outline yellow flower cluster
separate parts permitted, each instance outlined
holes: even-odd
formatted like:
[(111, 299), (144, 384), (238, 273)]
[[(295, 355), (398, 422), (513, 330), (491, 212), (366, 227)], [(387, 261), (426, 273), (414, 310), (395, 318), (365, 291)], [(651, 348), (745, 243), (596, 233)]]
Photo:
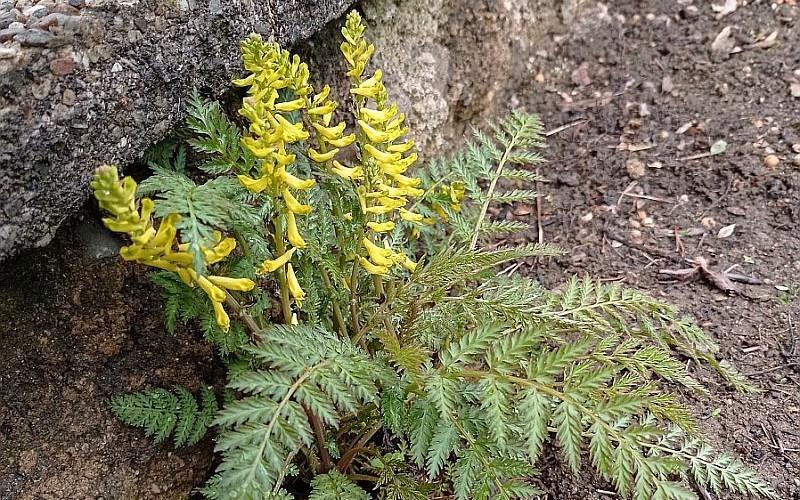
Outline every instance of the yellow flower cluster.
[[(101, 208), (113, 215), (102, 220), (111, 231), (128, 234), (134, 244), (123, 247), (120, 252), (123, 259), (177, 273), (181, 280), (189, 286), (199, 286), (211, 299), (218, 325), (226, 332), (230, 326), (230, 320), (222, 305), (227, 297), (226, 290), (251, 291), (255, 283), (249, 279), (199, 275), (193, 267), (194, 257), (188, 250), (188, 244), (178, 245), (178, 250), (174, 251), (175, 241), (180, 215), (171, 213), (162, 219), (157, 232), (152, 223), (153, 201), (148, 198), (141, 199), (141, 209), (138, 209), (135, 197), (136, 183), (130, 176), (120, 180), (117, 168), (106, 164), (97, 170), (91, 184), (95, 196)], [(237, 244), (233, 238), (224, 238), (217, 232), (214, 248), (202, 248), (204, 264), (214, 264), (226, 258)]]
[(417, 154), (411, 151), (414, 145), (413, 140), (403, 140), (408, 130), (403, 124), (406, 116), (399, 112), (396, 104), (388, 104), (388, 95), (382, 80), (382, 72), (378, 68), (370, 78), (362, 79), (365, 67), (375, 48), (363, 39), (364, 26), (358, 13), (351, 12), (342, 31), (345, 40), (340, 47), (349, 67), (348, 75), (352, 84), (350, 92), (354, 95), (357, 107), (357, 118), (363, 175), (341, 175), (346, 178), (358, 180), (358, 192), (362, 210), (370, 219), (366, 226), (375, 234), (364, 238), (363, 245), (368, 258), (361, 257), (360, 261), (364, 269), (371, 274), (385, 275), (393, 265), (400, 264), (412, 271), (416, 264), (401, 252), (394, 252), (385, 241), (383, 247), (373, 243), (372, 239), (395, 229), (394, 214), (409, 222), (422, 222), (423, 215), (406, 210), (409, 198), (421, 196), (424, 192), (418, 188), (421, 179), (404, 175), (417, 159)]
[[(249, 87), (248, 94), (239, 113), (249, 121), (249, 130), (252, 135), (242, 139), (242, 145), (256, 157), (259, 177), (255, 178), (245, 175), (238, 175), (239, 182), (251, 192), (260, 193), (266, 190), (274, 198), (283, 199), (283, 207), (279, 207), (279, 217), (286, 216), (286, 237), (291, 247), (276, 259), (264, 261), (261, 271), (265, 273), (285, 268), (288, 283), (293, 297), (299, 303), (305, 295), (289, 262), (296, 248), (303, 248), (306, 244), (298, 229), (296, 216), (306, 216), (313, 208), (298, 201), (293, 191), (301, 191), (311, 188), (316, 180), (299, 178), (286, 170), (296, 161), (296, 155), (286, 150), (290, 145), (308, 139), (310, 135), (301, 121), (293, 122), (287, 118), (288, 114), (308, 107), (309, 99), (312, 89), (308, 83), (309, 72), (306, 63), (301, 63), (298, 56), (292, 56), (276, 44), (263, 42), (259, 35), (253, 35), (242, 43), (241, 49), (245, 68), (249, 73), (245, 78), (233, 81), (235, 85)], [(276, 247), (284, 247), (286, 243), (276, 241)]]

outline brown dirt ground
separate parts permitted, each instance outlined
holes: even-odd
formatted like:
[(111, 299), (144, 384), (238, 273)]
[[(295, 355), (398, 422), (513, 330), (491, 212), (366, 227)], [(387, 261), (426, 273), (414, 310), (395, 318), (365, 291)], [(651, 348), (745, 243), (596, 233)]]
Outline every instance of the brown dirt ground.
[[(158, 290), (146, 278), (143, 270), (114, 258), (99, 260), (85, 256), (96, 247), (84, 245), (87, 226), (77, 220), (61, 230), (55, 242), (45, 249), (28, 253), (0, 268), (0, 382), (0, 499), (158, 499), (183, 498), (207, 477), (211, 459), (211, 441), (209, 437), (195, 447), (175, 452), (169, 444), (155, 446), (143, 433), (120, 424), (107, 408), (109, 397), (153, 387), (169, 387), (180, 383), (195, 391), (204, 383), (214, 383), (222, 375), (207, 343), (187, 332), (171, 338), (164, 333)], [(88, 234), (100, 233), (89, 225)]]
[[(548, 129), (582, 120), (586, 122), (551, 135), (542, 174), (552, 182), (541, 185), (543, 240), (563, 246), (566, 257), (531, 269), (547, 286), (558, 286), (568, 274), (589, 275), (633, 286), (677, 305), (695, 318), (720, 344), (722, 354), (766, 392), (754, 395), (735, 394), (706, 374), (700, 375), (714, 389), (710, 400), (687, 399), (720, 446), (736, 453), (773, 483), (783, 499), (800, 499), (800, 182), (800, 166), (791, 162), (800, 147), (800, 99), (791, 97), (788, 80), (800, 66), (800, 8), (787, 4), (774, 8), (767, 2), (752, 2), (721, 20), (716, 20), (708, 2), (696, 2), (697, 14), (684, 7), (693, 2), (611, 1), (608, 9), (564, 40), (555, 35), (540, 66), (539, 92), (516, 97), (528, 110), (540, 113)], [(671, 259), (707, 257), (716, 271), (736, 265), (734, 272), (763, 279), (764, 286), (739, 285), (742, 294), (730, 296), (702, 279), (689, 283), (665, 282), (658, 270), (690, 267)], [(591, 479), (569, 480), (559, 467), (544, 475), (543, 482), (552, 499), (607, 499)], [(739, 47), (750, 44), (778, 29), (778, 45), (720, 57), (710, 51), (712, 40), (729, 24)], [(711, 144), (722, 139), (729, 145), (723, 155), (696, 160), (680, 159), (708, 151)], [(536, 207), (516, 207), (506, 216), (537, 223)], [(626, 163), (636, 159), (645, 165), (643, 177), (632, 179)], [(765, 167), (763, 160), (772, 151), (782, 161), (774, 168)], [(716, 238), (720, 227), (737, 224), (731, 237)], [(640, 151), (621, 151), (620, 144), (649, 147)], [(614, 241), (610, 234), (640, 246), (639, 250)], [(586, 62), (586, 75), (572, 73)], [(676, 133), (687, 123), (694, 124), (683, 133)]]
[[(695, 317), (720, 344), (723, 353), (766, 392), (754, 395), (735, 394), (704, 371), (699, 374), (713, 389), (712, 399), (686, 397), (718, 444), (735, 453), (772, 482), (784, 499), (800, 499), (800, 276), (800, 167), (792, 165), (792, 144), (800, 144), (800, 100), (790, 97), (788, 79), (800, 66), (800, 12), (785, 0), (778, 8), (757, 0), (718, 21), (707, 3), (683, 1), (621, 0), (594, 14), (569, 37), (555, 35), (542, 48), (537, 90), (514, 96), (508, 104), (540, 113), (548, 128), (586, 120), (549, 137), (541, 213), (544, 240), (563, 246), (568, 256), (530, 268), (546, 285), (557, 286), (570, 274), (586, 274), (634, 286), (676, 304)], [(211, 460), (209, 439), (194, 448), (174, 453), (168, 445), (155, 446), (138, 431), (119, 425), (104, 405), (110, 396), (149, 387), (218, 382), (221, 373), (210, 349), (189, 331), (174, 338), (163, 335), (157, 290), (147, 282), (142, 271), (113, 259), (87, 259), (76, 221), (64, 228), (53, 245), (4, 264), (0, 271), (0, 425), (0, 498), (179, 498), (208, 475)], [(673, 259), (706, 256), (717, 271), (737, 264), (736, 272), (765, 280), (764, 285), (739, 285), (743, 293), (730, 296), (702, 279), (688, 283), (664, 283), (657, 271), (685, 267)], [(552, 453), (540, 465), (547, 498), (569, 500), (610, 498), (588, 472), (573, 480)], [(743, 47), (778, 29), (778, 45), (722, 57), (709, 51), (715, 35), (730, 24), (737, 44)], [(704, 152), (720, 138), (729, 143), (725, 154), (697, 160), (679, 159)], [(518, 206), (506, 215), (537, 223), (536, 206)], [(645, 164), (644, 175), (633, 181), (626, 166), (632, 158)], [(782, 161), (772, 169), (762, 163), (770, 148)], [(736, 223), (732, 236), (717, 239), (719, 228)], [(620, 150), (620, 143), (644, 148), (639, 151)], [(585, 62), (585, 75), (572, 73)]]

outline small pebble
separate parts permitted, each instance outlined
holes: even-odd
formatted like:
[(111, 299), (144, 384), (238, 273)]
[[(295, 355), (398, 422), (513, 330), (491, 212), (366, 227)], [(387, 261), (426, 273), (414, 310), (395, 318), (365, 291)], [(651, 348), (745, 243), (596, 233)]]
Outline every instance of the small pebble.
[(64, 57), (52, 60), (49, 66), (51, 72), (55, 75), (60, 76), (64, 76), (69, 74), (73, 71), (75, 67), (75, 63), (72, 57)]
[(79, 9), (84, 7), (85, 5), (85, 1), (83, 0), (69, 0), (68, 3), (71, 6)]
[(778, 166), (780, 162), (779, 158), (775, 155), (769, 155), (764, 158), (764, 165), (769, 168), (774, 168)]
[(635, 158), (630, 158), (626, 163), (626, 169), (629, 176), (634, 179), (639, 179), (645, 175), (645, 165), (639, 160)]
[(8, 28), (10, 24), (16, 21), (16, 13), (13, 11), (4, 12), (0, 13), (0, 29), (4, 29)]
[(18, 41), (21, 45), (43, 47), (48, 45), (54, 37), (51, 33), (39, 30), (29, 30), (15, 35), (14, 40)]
[(796, 154), (793, 158), (793, 164), (798, 167), (800, 167), (800, 154)]
[(47, 6), (41, 5), (36, 5), (26, 9), (21, 13), (30, 20), (36, 20), (41, 18), (45, 16), (50, 12)]
[(14, 28), (10, 27), (5, 29), (0, 29), (0, 43), (8, 41), (12, 39), (17, 35), (26, 31), (24, 27), (20, 28), (14, 27)]
[(76, 100), (76, 95), (73, 90), (68, 88), (63, 91), (62, 96), (62, 103), (67, 106), (73, 106)]
[(112, 67), (111, 70), (112, 73), (117, 73), (123, 71), (123, 67), (122, 66), (119, 62), (115, 62)]

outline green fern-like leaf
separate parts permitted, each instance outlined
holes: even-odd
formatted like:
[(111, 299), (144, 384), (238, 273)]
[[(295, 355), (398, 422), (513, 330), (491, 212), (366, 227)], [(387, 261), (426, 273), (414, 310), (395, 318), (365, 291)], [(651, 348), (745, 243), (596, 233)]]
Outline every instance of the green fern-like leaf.
[(334, 470), (326, 474), (316, 476), (312, 482), (312, 490), (308, 500), (369, 500), (369, 495), (362, 489), (339, 472)]
[(201, 405), (197, 404), (194, 396), (186, 388), (178, 387), (172, 392), (162, 389), (156, 389), (115, 397), (109, 403), (111, 410), (123, 423), (144, 429), (146, 435), (153, 438), (158, 444), (174, 433), (175, 447), (193, 446), (203, 438), (211, 422), (211, 418), (217, 407), (217, 401), (212, 391), (204, 387), (201, 392)]

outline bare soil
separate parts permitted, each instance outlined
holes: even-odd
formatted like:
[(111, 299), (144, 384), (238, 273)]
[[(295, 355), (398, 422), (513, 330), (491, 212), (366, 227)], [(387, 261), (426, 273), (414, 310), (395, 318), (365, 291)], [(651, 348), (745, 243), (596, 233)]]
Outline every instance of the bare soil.
[[(543, 174), (550, 182), (540, 184), (541, 206), (515, 206), (505, 215), (542, 225), (543, 240), (562, 245), (565, 257), (528, 268), (548, 286), (559, 286), (569, 274), (589, 275), (634, 286), (681, 307), (700, 322), (721, 346), (723, 357), (735, 363), (764, 392), (744, 395), (733, 392), (702, 368), (697, 373), (713, 390), (707, 401), (684, 395), (718, 445), (738, 455), (775, 485), (783, 499), (800, 499), (800, 238), (800, 167), (791, 163), (800, 142), (800, 100), (791, 96), (789, 81), (800, 67), (800, 11), (793, 1), (776, 2), (753, 1), (718, 21), (708, 2), (641, 0), (620, 0), (594, 13), (568, 37), (557, 34), (540, 50), (540, 73), (528, 75), (538, 90), (515, 95), (508, 104), (540, 113), (549, 130), (571, 125), (550, 135)], [(168, 444), (155, 446), (139, 432), (117, 423), (106, 407), (108, 397), (149, 387), (218, 383), (221, 375), (212, 351), (190, 330), (171, 337), (164, 335), (158, 293), (141, 270), (112, 258), (88, 258), (94, 247), (79, 232), (85, 223), (77, 219), (64, 228), (50, 247), (24, 255), (0, 267), (0, 451), (0, 499), (180, 498), (205, 480), (211, 469), (211, 440), (175, 453)], [(612, 498), (589, 472), (573, 479), (553, 452), (539, 464), (547, 498), (568, 500)], [(737, 284), (733, 294), (701, 276), (690, 282), (669, 282), (659, 271), (687, 268), (696, 257), (705, 257), (716, 274), (726, 269), (761, 281), (756, 285)], [(710, 45), (725, 26), (732, 26), (733, 45), (744, 49), (734, 54), (713, 52)], [(697, 159), (683, 159), (705, 153), (720, 139), (728, 144), (723, 154)], [(744, 48), (763, 39), (777, 29), (776, 45), (765, 48)], [(720, 239), (719, 229), (736, 223), (732, 234)], [(767, 167), (763, 159), (773, 153), (779, 164)]]
[[(541, 206), (514, 207), (506, 216), (542, 225), (544, 240), (564, 247), (567, 256), (529, 270), (548, 286), (559, 286), (568, 275), (588, 275), (636, 287), (676, 305), (699, 322), (721, 346), (721, 356), (730, 360), (764, 392), (759, 394), (737, 395), (705, 371), (699, 374), (713, 389), (708, 401), (685, 396), (718, 444), (739, 456), (776, 486), (782, 499), (800, 499), (800, 209), (800, 165), (792, 163), (800, 147), (800, 100), (790, 94), (790, 82), (800, 65), (800, 9), (791, 1), (775, 7), (768, 2), (752, 2), (718, 21), (708, 2), (627, 1), (614, 2), (566, 39), (554, 36), (540, 65), (540, 91), (517, 98), (529, 110), (539, 113), (549, 130), (580, 122), (549, 137), (543, 174), (551, 182), (540, 184)], [(703, 277), (690, 282), (669, 282), (659, 271), (693, 267), (683, 259), (706, 258), (716, 273), (735, 266), (732, 272), (764, 281), (761, 285), (736, 284), (739, 293), (727, 293)], [(543, 465), (543, 485), (553, 499), (609, 498), (588, 473), (582, 480), (572, 480), (554, 458)], [(778, 30), (777, 44), (768, 48), (751, 48), (728, 56), (711, 51), (710, 45), (725, 26), (731, 26), (736, 46), (745, 47)], [(725, 153), (695, 160), (682, 159), (707, 152), (719, 139), (727, 142)], [(773, 153), (780, 161), (774, 168), (766, 166), (763, 159)], [(729, 237), (718, 238), (721, 227), (737, 224)], [(536, 230), (528, 238), (539, 239)]]
[[(169, 387), (180, 384), (196, 391), (203, 384), (213, 384), (222, 374), (209, 346), (189, 331), (172, 338), (164, 333), (158, 289), (146, 279), (144, 270), (113, 257), (100, 259), (90, 254), (107, 242), (94, 224), (75, 220), (60, 231), (55, 242), (46, 249), (30, 252), (0, 267), (0, 403), (0, 499), (153, 499), (185, 498), (190, 490), (205, 480), (212, 462), (210, 437), (194, 447), (176, 452), (168, 443), (156, 447), (143, 433), (120, 424), (107, 408), (109, 397), (154, 387)], [(94, 209), (86, 216), (95, 219)]]

